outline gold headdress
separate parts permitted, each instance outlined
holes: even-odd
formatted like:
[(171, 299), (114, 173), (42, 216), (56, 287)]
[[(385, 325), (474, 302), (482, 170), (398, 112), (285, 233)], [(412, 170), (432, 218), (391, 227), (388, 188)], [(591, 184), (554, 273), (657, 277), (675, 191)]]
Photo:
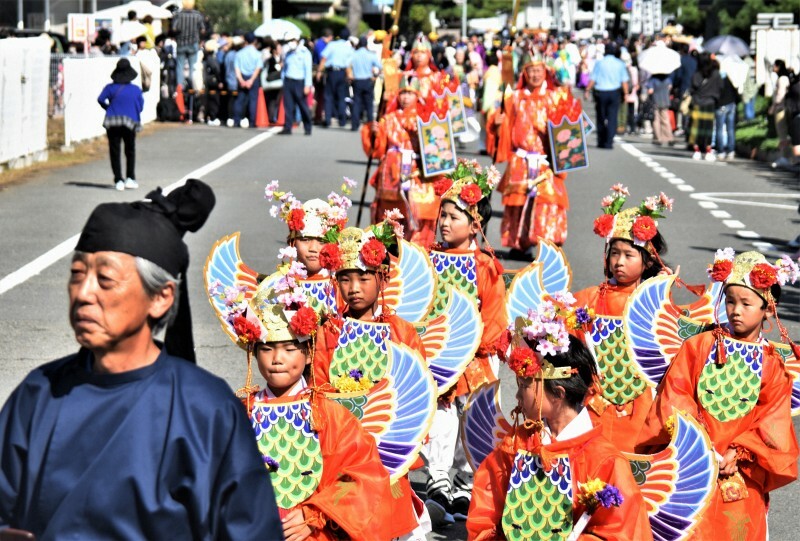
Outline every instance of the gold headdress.
[(602, 201), (603, 214), (594, 221), (593, 230), (597, 235), (605, 238), (607, 244), (613, 239), (622, 239), (630, 241), (635, 245), (646, 249), (652, 256), (657, 256), (657, 252), (651, 241), (656, 236), (658, 224), (657, 219), (664, 217), (664, 212), (672, 210), (673, 200), (667, 197), (663, 192), (656, 196), (647, 197), (639, 206), (621, 210), (629, 194), (628, 189), (621, 184), (617, 184), (611, 187), (612, 195), (605, 197)]

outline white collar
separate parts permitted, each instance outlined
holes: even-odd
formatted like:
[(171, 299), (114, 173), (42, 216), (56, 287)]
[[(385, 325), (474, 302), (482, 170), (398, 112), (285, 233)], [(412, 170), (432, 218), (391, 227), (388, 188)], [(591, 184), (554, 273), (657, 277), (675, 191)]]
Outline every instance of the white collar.
[[(576, 438), (592, 430), (593, 426), (587, 409), (583, 408), (576, 417), (571, 420), (558, 435), (557, 441), (564, 441), (570, 439)], [(547, 429), (542, 432), (542, 444), (550, 444), (553, 440), (546, 420), (544, 420), (544, 424)]]
[[(307, 388), (307, 384), (305, 379), (302, 375), (301, 377), (295, 384), (289, 392), (287, 396), (292, 396), (296, 395), (300, 393)], [(277, 398), (267, 385), (263, 391), (264, 395), (258, 398), (263, 398), (268, 400)]]

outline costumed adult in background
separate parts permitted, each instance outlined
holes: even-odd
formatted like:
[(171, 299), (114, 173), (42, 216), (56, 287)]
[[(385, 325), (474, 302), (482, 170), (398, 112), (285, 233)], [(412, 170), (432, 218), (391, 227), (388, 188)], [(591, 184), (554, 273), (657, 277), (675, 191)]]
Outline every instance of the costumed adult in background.
[[(109, 146), (109, 152), (115, 187), (118, 191), (138, 188), (135, 172), (135, 143), (136, 133), (142, 129), (140, 115), (144, 106), (144, 100), (141, 88), (131, 83), (139, 74), (132, 68), (128, 59), (123, 58), (119, 60), (115, 69), (111, 74), (112, 83), (106, 85), (98, 98), (98, 104), (106, 111), (103, 126), (106, 130)], [(121, 158), (120, 154), (122, 141), (125, 145), (126, 167), (126, 178), (122, 177)]]
[(548, 121), (560, 102), (572, 101), (569, 88), (557, 86), (554, 77), (541, 56), (529, 52), (522, 56), (519, 67), (521, 74), (515, 92), (505, 99), (503, 110), (497, 110), (487, 119), (487, 147), (490, 154), (495, 154), (497, 162), (509, 162), (498, 188), (503, 195), (504, 214), (501, 224), (501, 243), (520, 255), (543, 239), (562, 245), (567, 237), (567, 213), (569, 202), (565, 184), (566, 174), (554, 174), (548, 159)]
[(439, 70), (433, 61), (431, 43), (425, 38), (423, 34), (419, 34), (415, 39), (412, 45), (410, 58), (406, 67), (405, 73), (406, 77), (414, 78), (419, 81), (420, 95), (422, 99), (427, 99), (430, 95), (432, 90), (440, 89), (446, 83), (449, 78), (447, 74)]
[(68, 288), (70, 322), (81, 351), (34, 369), (14, 391), (0, 413), (0, 526), (29, 530), (39, 539), (156, 539), (165, 537), (203, 540), (281, 538), (281, 525), (268, 475), (255, 445), (247, 416), (225, 382), (162, 349), (152, 336), (176, 315), (179, 278), (188, 265), (188, 249), (181, 236), (204, 223), (213, 205), (213, 195), (206, 185), (205, 189), (176, 191), (166, 197), (155, 191), (148, 196), (153, 202), (99, 204), (84, 227), (72, 259)]

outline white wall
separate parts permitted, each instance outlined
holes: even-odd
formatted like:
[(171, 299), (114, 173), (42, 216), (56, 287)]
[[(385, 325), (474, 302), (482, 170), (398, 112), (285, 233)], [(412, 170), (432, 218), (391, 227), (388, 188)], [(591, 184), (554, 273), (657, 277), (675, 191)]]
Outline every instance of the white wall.
[[(70, 58), (64, 59), (64, 109), (65, 145), (104, 135), (103, 123), (105, 112), (96, 101), (106, 84), (111, 83), (110, 76), (120, 57), (91, 57), (78, 59)], [(156, 107), (160, 97), (160, 77), (159, 62), (156, 55), (146, 57), (146, 62), (152, 74), (150, 91), (144, 93), (145, 103), (141, 118), (143, 125), (156, 119)], [(128, 56), (132, 67), (140, 73), (139, 60), (136, 56)], [(141, 78), (137, 77), (132, 83), (141, 86)]]
[(0, 40), (0, 164), (45, 151), (47, 147), (48, 86), (49, 80), (50, 44), (49, 38), (38, 37)]

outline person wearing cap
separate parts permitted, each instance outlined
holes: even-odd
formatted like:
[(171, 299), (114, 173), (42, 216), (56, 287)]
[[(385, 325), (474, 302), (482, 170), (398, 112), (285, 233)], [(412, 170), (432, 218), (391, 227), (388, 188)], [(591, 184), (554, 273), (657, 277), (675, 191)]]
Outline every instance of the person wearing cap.
[(584, 92), (584, 99), (588, 99), (590, 91), (594, 90), (594, 98), (596, 109), (596, 122), (598, 141), (598, 148), (612, 149), (615, 135), (616, 136), (619, 107), (629, 90), (630, 79), (626, 65), (620, 58), (621, 50), (615, 43), (608, 43), (605, 47), (605, 53), (602, 59), (596, 62), (593, 68), (589, 84)]
[(427, 40), (423, 34), (419, 34), (413, 42), (411, 49), (411, 55), (405, 71), (405, 77), (419, 80), (420, 96), (422, 100), (427, 99), (432, 89), (439, 89), (445, 82), (446, 76), (433, 62), (433, 56), (431, 43)]
[(285, 54), (282, 75), (284, 83), (283, 89), (284, 111), (284, 129), (278, 134), (285, 135), (291, 134), (293, 124), (296, 117), (295, 111), (299, 110), (303, 125), (305, 135), (312, 135), (312, 118), (308, 100), (314, 89), (312, 85), (312, 54), (297, 38), (291, 38), (284, 45)]
[(244, 35), (246, 46), (236, 53), (234, 61), (234, 67), (238, 88), (238, 94), (234, 105), (233, 116), (235, 128), (240, 126), (245, 106), (248, 105), (248, 121), (250, 127), (256, 128), (256, 115), (259, 93), (261, 92), (260, 73), (263, 66), (261, 53), (256, 46), (256, 37), (251, 31)]
[[(106, 85), (98, 98), (98, 102), (105, 111), (105, 116), (103, 125), (106, 130), (109, 146), (109, 152), (112, 170), (114, 176), (113, 183), (115, 188), (119, 191), (138, 188), (135, 171), (135, 160), (136, 156), (135, 145), (136, 133), (142, 128), (140, 115), (144, 106), (144, 98), (141, 88), (131, 83), (138, 75), (131, 65), (128, 59), (123, 58), (118, 61), (115, 69), (111, 74), (112, 83)], [(126, 178), (122, 177), (121, 159), (120, 155), (122, 141), (125, 145), (126, 167)]]
[[(771, 492), (796, 480), (798, 473), (798, 444), (792, 420), (792, 376), (788, 371), (783, 357), (800, 357), (800, 348), (792, 342), (776, 314), (782, 286), (796, 281), (800, 273), (797, 263), (786, 256), (772, 264), (760, 253), (752, 251), (736, 254), (731, 247), (717, 251), (708, 270), (711, 280), (723, 284), (723, 293), (717, 302), (725, 302), (726, 324), (688, 338), (670, 364), (659, 387), (659, 392), (638, 438), (638, 446), (643, 450), (663, 448), (668, 439), (668, 421), (676, 409), (697, 419), (705, 427), (719, 462), (719, 477), (708, 507), (698, 517), (692, 533), (699, 539), (768, 539), (767, 514)], [(774, 322), (780, 332), (782, 344), (770, 343), (764, 336), (765, 326), (772, 327)]]
[[(599, 333), (591, 338), (597, 342), (589, 345), (597, 359), (600, 377), (590, 390), (587, 402), (588, 413), (594, 425), (603, 427), (604, 436), (623, 452), (633, 452), (636, 441), (654, 397), (653, 391), (639, 374), (627, 352), (629, 343), (618, 322), (624, 316), (627, 301), (642, 282), (659, 275), (672, 274), (661, 258), (667, 251), (667, 243), (659, 227), (659, 221), (672, 207), (673, 201), (664, 194), (647, 198), (638, 206), (622, 209), (629, 193), (627, 187), (617, 184), (611, 188), (612, 195), (605, 197), (602, 203), (603, 213), (594, 221), (593, 231), (605, 241), (603, 256), (604, 283), (575, 292), (575, 297), (579, 305), (585, 305), (596, 314), (595, 329), (614, 328), (615, 332)], [(586, 334), (579, 334), (579, 338), (586, 340)]]
[[(223, 325), (233, 327), (232, 339), (248, 353), (248, 377), (244, 388), (240, 390), (264, 463), (263, 468), (271, 474), (282, 521), (283, 535), (286, 540), (308, 539), (322, 541), (337, 539), (344, 533), (350, 539), (369, 541), (387, 541), (391, 536), (381, 534), (390, 518), (388, 510), (393, 499), (388, 472), (381, 461), (375, 440), (348, 409), (328, 398), (311, 385), (314, 360), (314, 341), (319, 321), (309, 297), (298, 283), (305, 275), (303, 267), (295, 262), (279, 283), (262, 283), (251, 300), (242, 306), (235, 306)], [(251, 383), (251, 356), (255, 360), (267, 386), (262, 390)], [(266, 532), (251, 539), (271, 539)]]
[(348, 67), (352, 74), (353, 103), (351, 123), (351, 131), (358, 131), (361, 121), (362, 112), (366, 113), (366, 123), (374, 122), (373, 107), (375, 99), (374, 83), (376, 77), (382, 72), (382, 65), (377, 55), (367, 48), (367, 38), (362, 36), (358, 41), (357, 49), (352, 56)]
[(320, 80), (325, 74), (325, 114), (324, 127), (330, 127), (334, 115), (338, 120), (340, 128), (346, 125), (347, 117), (345, 99), (348, 95), (348, 83), (345, 70), (349, 67), (353, 52), (353, 48), (349, 41), (350, 31), (345, 27), (339, 33), (339, 39), (329, 42), (321, 54), (316, 73), (316, 79)]
[[(555, 295), (536, 310), (530, 310), (526, 318), (520, 315), (498, 343), (498, 352), (517, 378), (517, 420), (500, 437), (500, 443), (486, 456), (475, 474), (475, 486), (466, 525), (469, 541), (491, 541), (503, 539), (602, 539), (645, 541), (653, 539), (645, 502), (627, 458), (603, 436), (601, 427), (593, 427), (583, 402), (596, 376), (595, 361), (583, 343), (569, 333), (589, 324), (576, 322), (590, 320), (586, 310), (576, 305), (567, 291)], [(602, 500), (595, 493), (600, 490), (604, 492)]]
[[(548, 159), (548, 122), (562, 104), (569, 104), (575, 101), (568, 87), (557, 85), (553, 72), (547, 67), (541, 54), (531, 51), (522, 56), (520, 63), (521, 74), (515, 91), (504, 99), (502, 110), (499, 108), (487, 118), (487, 151), (496, 157), (496, 163), (509, 162), (498, 188), (503, 195), (504, 212), (501, 224), (501, 241), (503, 246), (510, 248), (512, 257), (527, 259), (527, 253), (541, 238), (562, 246), (567, 236), (567, 211), (569, 204), (565, 173), (555, 174)], [(560, 123), (560, 117), (554, 121)]]
[(272, 487), (243, 408), (225, 382), (184, 359), (173, 356), (153, 337), (175, 317), (181, 318), (178, 297), (190, 254), (181, 236), (187, 231), (198, 231), (214, 206), (213, 191), (198, 181), (191, 181), (165, 196), (157, 190), (148, 195), (149, 202), (102, 204), (95, 208), (84, 227), (73, 253), (68, 283), (69, 319), (80, 351), (36, 368), (21, 382), (0, 411), (0, 529), (8, 527), (30, 531), (39, 539), (219, 539), (279, 539), (282, 533)]

